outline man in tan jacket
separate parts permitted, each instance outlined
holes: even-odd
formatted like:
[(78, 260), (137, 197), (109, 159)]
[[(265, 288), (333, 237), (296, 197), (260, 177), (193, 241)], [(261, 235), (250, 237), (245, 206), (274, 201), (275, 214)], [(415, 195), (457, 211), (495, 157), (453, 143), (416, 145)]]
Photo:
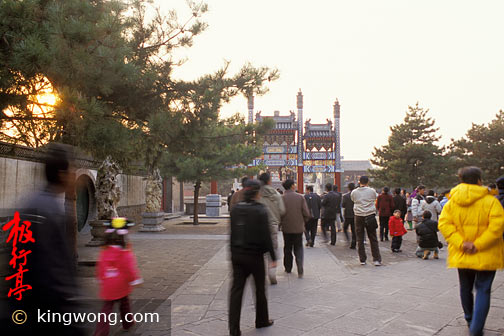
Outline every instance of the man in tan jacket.
[(231, 199), (229, 206), (229, 212), (231, 213), (232, 208), (237, 204), (244, 201), (244, 192), (245, 186), (248, 180), (248, 177), (243, 177), (241, 181), (242, 187), (243, 188), (234, 193)]
[[(278, 244), (278, 229), (280, 224), (281, 216), (285, 214), (285, 206), (281, 196), (271, 185), (271, 177), (269, 173), (264, 173), (259, 176), (262, 185), (260, 191), (260, 198), (258, 202), (266, 206), (268, 213), (268, 219), (274, 251), (277, 252)], [(276, 267), (269, 267), (268, 274), (271, 285), (277, 284), (276, 275)]]
[(299, 277), (303, 277), (303, 252), (302, 237), (305, 230), (305, 222), (311, 219), (311, 216), (304, 196), (295, 192), (295, 184), (293, 180), (287, 179), (283, 184), (285, 191), (283, 198), (286, 211), (281, 219), (280, 228), (283, 233), (284, 243), (284, 268), (287, 273), (291, 273), (293, 264), (293, 259), (292, 252), (294, 252)]

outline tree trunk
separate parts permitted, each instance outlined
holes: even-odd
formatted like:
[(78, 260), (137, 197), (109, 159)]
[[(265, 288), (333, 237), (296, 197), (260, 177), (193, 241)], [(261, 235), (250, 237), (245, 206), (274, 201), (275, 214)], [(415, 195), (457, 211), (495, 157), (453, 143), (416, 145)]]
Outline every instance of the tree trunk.
[(201, 185), (201, 181), (197, 181), (194, 187), (194, 206), (193, 221), (193, 225), (199, 225), (198, 210), (199, 193), (200, 191)]

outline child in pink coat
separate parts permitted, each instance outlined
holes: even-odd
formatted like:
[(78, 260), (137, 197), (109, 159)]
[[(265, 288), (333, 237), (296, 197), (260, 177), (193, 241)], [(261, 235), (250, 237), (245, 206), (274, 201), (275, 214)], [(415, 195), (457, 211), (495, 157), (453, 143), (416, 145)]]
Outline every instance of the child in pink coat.
[[(124, 330), (129, 330), (133, 325), (128, 295), (132, 292), (132, 287), (143, 282), (137, 269), (135, 256), (130, 249), (126, 248), (126, 241), (125, 237), (128, 231), (124, 227), (117, 229), (115, 228), (107, 229), (105, 237), (105, 248), (101, 251), (97, 268), (97, 277), (100, 282), (100, 298), (104, 300), (104, 304), (101, 312), (108, 316), (113, 310), (115, 303), (119, 303), (120, 312), (122, 324)], [(108, 321), (99, 320), (94, 336), (105, 336), (109, 334), (109, 325)], [(117, 227), (114, 222), (111, 224)]]

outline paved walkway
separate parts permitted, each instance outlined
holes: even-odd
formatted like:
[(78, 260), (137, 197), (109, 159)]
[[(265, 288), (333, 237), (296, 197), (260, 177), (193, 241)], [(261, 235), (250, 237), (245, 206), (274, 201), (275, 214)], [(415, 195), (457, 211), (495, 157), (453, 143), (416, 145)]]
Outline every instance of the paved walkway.
[[(389, 335), (468, 335), (458, 296), (458, 282), (455, 270), (447, 270), (445, 266), (446, 251), (441, 251), (441, 260), (429, 260), (413, 259), (376, 268), (370, 264), (358, 268), (345, 266), (324, 245), (305, 250), (305, 277), (299, 280), (294, 269), (292, 274), (285, 274), (279, 261), (278, 276), (278, 285), (268, 287), (270, 317), (276, 321), (273, 327), (255, 330), (254, 325), (255, 314), (251, 286), (247, 286), (242, 312), (241, 326), (243, 335), (339, 335), (343, 336), (356, 335), (384, 336)], [(169, 300), (161, 304), (156, 311), (161, 315), (161, 323), (144, 324), (136, 330), (136, 334), (147, 336), (170, 335), (168, 325), (172, 325), (171, 336), (196, 335), (208, 336), (227, 335), (227, 307), (228, 291), (231, 279), (226, 245), (171, 296), (171, 308)], [(493, 286), (492, 305), (486, 326), (486, 336), (504, 335), (504, 277), (498, 273)]]

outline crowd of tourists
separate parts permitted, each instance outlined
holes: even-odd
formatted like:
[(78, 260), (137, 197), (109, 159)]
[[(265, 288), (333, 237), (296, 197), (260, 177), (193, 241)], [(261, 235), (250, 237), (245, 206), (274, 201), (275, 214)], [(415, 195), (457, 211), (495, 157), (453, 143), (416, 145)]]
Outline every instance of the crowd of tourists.
[[(409, 231), (415, 231), (417, 245), (415, 255), (425, 260), (432, 254), (434, 259), (439, 259), (439, 249), (444, 246), (437, 235), (440, 230), (448, 245), (448, 267), (458, 269), (462, 307), (471, 335), (482, 335), (485, 322), (490, 306), (490, 292), (496, 270), (504, 268), (504, 176), (489, 186), (482, 186), (482, 171), (476, 167), (467, 167), (459, 170), (460, 185), (439, 194), (420, 185), (411, 192), (396, 187), (391, 195), (389, 187), (384, 187), (380, 193), (369, 186), (369, 177), (361, 176), (357, 184), (349, 183), (345, 194), (339, 193), (337, 185), (326, 184), (323, 195), (316, 194), (312, 186), (307, 186), (303, 194), (297, 192), (294, 180), (283, 181), (284, 194), (271, 186), (271, 176), (267, 173), (261, 174), (257, 180), (244, 178), (242, 182), (243, 188), (233, 194), (229, 201), (231, 216), (231, 258), (233, 270), (233, 282), (230, 295), (229, 316), (230, 335), (240, 335), (240, 315), (243, 292), (247, 277), (252, 274), (255, 283), (256, 299), (256, 329), (274, 325), (269, 318), (265, 287), (266, 271), (272, 286), (276, 284), (278, 246), (277, 235), (280, 230), (283, 236), (283, 264), (285, 273), (291, 273), (295, 261), (298, 278), (302, 278), (304, 273), (303, 261), (304, 257), (303, 237), (307, 248), (315, 248), (319, 219), (321, 231), (321, 244), (336, 245), (338, 232), (342, 232), (350, 249), (356, 249), (360, 265), (367, 265), (366, 243), (370, 248), (374, 266), (383, 265), (378, 242), (391, 241), (391, 253), (401, 253), (402, 237)], [(472, 295), (476, 288), (476, 300)]]

